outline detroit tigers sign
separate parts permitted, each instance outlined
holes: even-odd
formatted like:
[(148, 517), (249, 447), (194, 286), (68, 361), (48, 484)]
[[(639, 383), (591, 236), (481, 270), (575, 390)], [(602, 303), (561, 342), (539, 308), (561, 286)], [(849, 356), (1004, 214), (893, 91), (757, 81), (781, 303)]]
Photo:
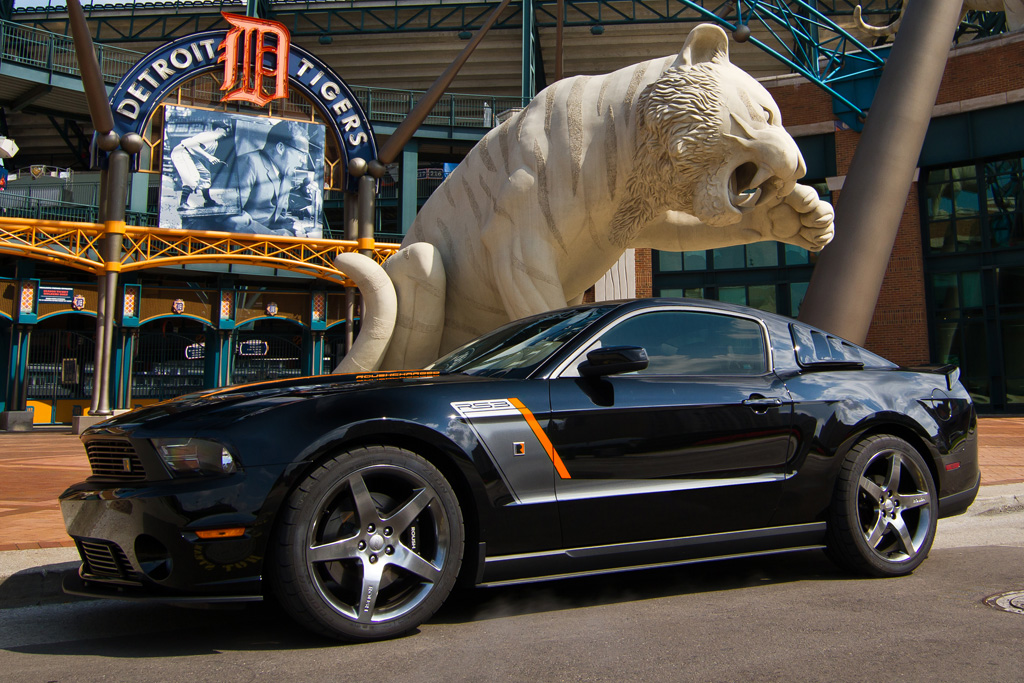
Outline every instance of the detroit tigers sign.
[[(291, 43), (286, 29), (281, 23), (250, 17), (221, 13), (232, 28), (192, 34), (158, 47), (140, 60), (121, 80), (113, 92), (110, 101), (114, 116), (114, 130), (119, 136), (132, 132), (144, 135), (148, 124), (158, 105), (184, 82), (201, 74), (220, 70), (223, 74), (222, 101), (245, 101), (261, 108), (273, 100), (288, 97), (289, 86), (294, 87), (309, 99), (322, 116), (344, 155), (345, 167), (352, 159), (361, 158), (368, 162), (376, 158), (377, 152), (373, 131), (359, 103), (344, 81), (322, 62), (304, 49)], [(346, 191), (358, 191), (358, 178), (346, 177)]]

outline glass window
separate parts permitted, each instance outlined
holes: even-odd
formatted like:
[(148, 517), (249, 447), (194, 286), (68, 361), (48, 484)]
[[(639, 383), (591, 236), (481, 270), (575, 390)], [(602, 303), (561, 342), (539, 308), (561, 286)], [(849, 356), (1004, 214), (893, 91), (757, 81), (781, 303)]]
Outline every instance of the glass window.
[(991, 401), (991, 393), (989, 373), (988, 346), (984, 322), (963, 323), (961, 328), (963, 333), (963, 354), (961, 358), (962, 376), (966, 376), (965, 384), (976, 402), (986, 404)]
[(1006, 403), (1024, 403), (1024, 355), (1018, 351), (1024, 348), (1024, 321), (1014, 321), (1012, 322), (1004, 322), (1002, 326), (1002, 335), (1004, 374), (1006, 386)]
[(744, 267), (744, 246), (737, 246), (721, 248), (713, 250), (713, 260), (715, 269), (739, 269)]
[(946, 310), (950, 309), (954, 310), (959, 309), (959, 295), (958, 278), (956, 274), (937, 274), (932, 276), (932, 284), (936, 309)]
[(776, 312), (776, 287), (772, 285), (749, 286), (747, 295), (748, 305), (763, 311), (772, 312)]
[(971, 218), (956, 221), (956, 230), (958, 247), (958, 251), (975, 250), (981, 248), (981, 221), (977, 218)]
[(707, 253), (704, 249), (699, 251), (689, 251), (683, 253), (684, 270), (688, 271), (694, 271), (707, 270)]
[(1024, 213), (1016, 212), (1016, 213), (991, 216), (989, 220), (989, 230), (991, 246), (997, 248), (1021, 246), (1024, 242)]
[(778, 251), (777, 242), (772, 241), (770, 242), (759, 242), (750, 244), (746, 246), (746, 265), (749, 267), (757, 267), (778, 266)]
[(958, 343), (958, 323), (949, 321), (939, 322), (937, 326), (936, 350), (938, 362), (942, 364), (948, 363), (958, 365), (960, 364), (960, 351)]
[(586, 308), (570, 308), (529, 317), (503, 326), (456, 349), (427, 367), (445, 374), (452, 373), (516, 379), (524, 379), (538, 366), (589, 325), (613, 309), (611, 305), (597, 305)]
[(800, 307), (808, 289), (809, 283), (792, 283), (789, 285), (790, 293), (790, 317), (796, 317), (799, 315)]
[(983, 306), (982, 292), (981, 273), (976, 271), (962, 273), (960, 276), (962, 284), (962, 306), (965, 314), (980, 314)]
[(746, 288), (742, 286), (732, 286), (728, 287), (720, 287), (719, 290), (718, 300), (727, 303), (739, 305), (747, 305), (747, 301)]
[(658, 251), (658, 267), (660, 272), (678, 272), (683, 270), (683, 257), (682, 253), (678, 252)]
[[(1019, 309), (1024, 306), (1024, 268), (1003, 267), (996, 270), (996, 275), (998, 287), (999, 306), (1003, 308)], [(1010, 347), (1006, 350), (1014, 349), (1021, 351), (1024, 347)]]
[(929, 247), (932, 251), (941, 252), (948, 252), (955, 251), (955, 239), (953, 231), (953, 224), (947, 220), (932, 221), (928, 226), (929, 234)]
[(785, 263), (788, 265), (802, 265), (808, 263), (808, 251), (794, 245), (786, 244), (784, 247), (784, 253)]
[(931, 252), (966, 252), (984, 249), (997, 249), (1024, 244), (1024, 174), (1021, 157), (986, 163), (979, 168), (974, 165), (930, 170), (925, 175), (921, 200), (926, 223), (925, 228), (928, 241), (927, 250)]
[(759, 375), (767, 372), (767, 354), (761, 326), (755, 321), (728, 315), (688, 311), (660, 311), (637, 315), (622, 322), (601, 336), (599, 343), (602, 347), (623, 345), (642, 346), (646, 350), (650, 364), (643, 374), (725, 375)]
[(704, 288), (690, 288), (685, 290), (684, 291), (684, 296), (688, 298), (704, 298)]
[(658, 292), (657, 296), (664, 297), (683, 297), (683, 290), (679, 288), (661, 288)]

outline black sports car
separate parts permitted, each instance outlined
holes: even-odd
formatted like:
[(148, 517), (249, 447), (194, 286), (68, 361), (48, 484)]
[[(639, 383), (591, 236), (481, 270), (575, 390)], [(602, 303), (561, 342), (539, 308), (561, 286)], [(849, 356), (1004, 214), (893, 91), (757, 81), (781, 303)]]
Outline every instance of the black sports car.
[(771, 313), (706, 301), (651, 299), (566, 308), (512, 323), (463, 346), (421, 371), (308, 377), (207, 391), (135, 411), (97, 425), (82, 435), (94, 475), (61, 495), (63, 516), (84, 560), (79, 576), (66, 582), (66, 591), (95, 596), (207, 602), (257, 600), (272, 593), (302, 625), (344, 639), (375, 639), (405, 633), (433, 615), (460, 576), (470, 584), (492, 585), (823, 547), (842, 566), (878, 577), (910, 573), (930, 552), (938, 517), (961, 513), (972, 503), (979, 487), (975, 410), (953, 367), (908, 370), (822, 331)]

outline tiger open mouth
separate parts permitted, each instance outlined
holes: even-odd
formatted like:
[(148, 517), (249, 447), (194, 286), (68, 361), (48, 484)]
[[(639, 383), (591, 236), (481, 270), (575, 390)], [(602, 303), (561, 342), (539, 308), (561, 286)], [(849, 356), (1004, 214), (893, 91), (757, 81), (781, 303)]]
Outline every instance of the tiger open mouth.
[(729, 177), (729, 202), (736, 210), (743, 212), (751, 210), (769, 198), (777, 195), (779, 188), (783, 185), (783, 181), (775, 175), (771, 168), (751, 162), (745, 162), (737, 167)]

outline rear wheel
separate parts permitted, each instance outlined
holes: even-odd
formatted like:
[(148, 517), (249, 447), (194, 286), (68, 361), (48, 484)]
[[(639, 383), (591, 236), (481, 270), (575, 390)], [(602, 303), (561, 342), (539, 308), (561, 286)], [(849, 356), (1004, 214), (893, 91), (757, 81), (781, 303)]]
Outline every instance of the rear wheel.
[(838, 478), (830, 512), (827, 537), (829, 555), (841, 566), (874, 576), (896, 576), (909, 574), (926, 558), (934, 540), (938, 509), (936, 489), (933, 478), (922, 456), (907, 442), (894, 436), (876, 435), (862, 440), (848, 454)]
[(414, 453), (396, 448), (376, 446), (345, 452), (319, 466), (289, 497), (277, 534), (273, 578), (276, 596), (296, 621), (326, 635), (353, 641), (392, 637), (411, 630), (430, 617), (448, 596), (461, 566), (464, 539), (463, 520), (456, 496), (443, 476), (432, 464)]

